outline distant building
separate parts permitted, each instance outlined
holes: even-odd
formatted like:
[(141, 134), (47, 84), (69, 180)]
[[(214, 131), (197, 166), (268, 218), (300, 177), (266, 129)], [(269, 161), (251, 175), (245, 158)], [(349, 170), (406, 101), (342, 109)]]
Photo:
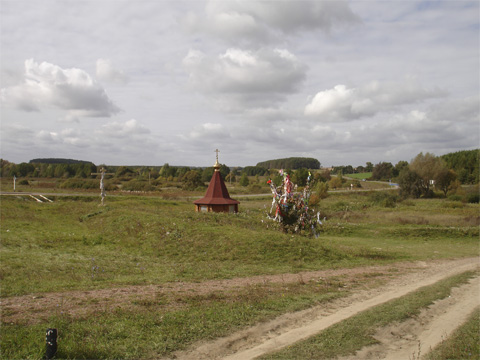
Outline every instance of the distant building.
[(221, 166), (218, 162), (218, 150), (216, 150), (217, 153), (216, 162), (214, 166), (214, 172), (211, 179), (205, 196), (198, 200), (194, 201), (195, 207), (195, 211), (200, 212), (220, 212), (237, 213), (239, 201), (230, 198), (228, 191), (219, 170)]

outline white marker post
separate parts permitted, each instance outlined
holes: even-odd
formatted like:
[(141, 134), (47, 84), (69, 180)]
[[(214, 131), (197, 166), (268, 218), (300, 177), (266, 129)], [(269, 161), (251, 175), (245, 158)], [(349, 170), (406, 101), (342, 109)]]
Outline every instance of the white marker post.
[(13, 192), (17, 191), (16, 190), (16, 177), (14, 174), (13, 179)]
[(100, 193), (101, 199), (101, 205), (104, 206), (104, 200), (106, 196), (105, 188), (104, 183), (104, 179), (105, 175), (114, 175), (114, 173), (107, 173), (105, 169), (105, 168), (101, 167), (103, 168), (100, 171), (100, 173), (91, 173), (91, 175), (101, 175), (100, 185), (101, 195)]

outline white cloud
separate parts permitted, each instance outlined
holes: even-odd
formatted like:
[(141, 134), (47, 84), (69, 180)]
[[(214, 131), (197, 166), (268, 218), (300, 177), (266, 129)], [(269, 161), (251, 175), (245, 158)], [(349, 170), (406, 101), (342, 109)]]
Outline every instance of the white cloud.
[(136, 120), (132, 119), (124, 122), (115, 121), (102, 125), (101, 129), (96, 132), (103, 137), (114, 138), (129, 138), (137, 135), (148, 134), (150, 133), (150, 130)]
[(289, 36), (304, 31), (322, 30), (328, 32), (332, 29), (340, 26), (358, 23), (359, 19), (350, 9), (348, 3), (344, 1), (312, 1), (308, 0), (300, 2), (284, 0), (278, 0), (273, 3), (265, 1), (238, 1), (212, 0), (206, 4), (204, 15), (189, 13), (185, 18), (185, 24), (190, 31), (195, 32), (201, 31), (227, 41), (236, 43), (240, 41), (254, 44), (283, 41), (285, 36)]
[[(479, 143), (479, 68), (479, 1), (392, 1), (184, 1), (48, 1), (48, 5), (33, 0), (3, 1), (0, 26), (2, 55), (0, 74), (2, 91), (0, 143), (3, 157), (14, 162), (28, 161), (31, 157), (69, 157), (113, 164), (173, 164), (195, 166), (212, 165), (213, 149), (219, 147), (223, 159), (231, 156), (230, 165), (252, 165), (258, 161), (287, 156), (314, 156), (326, 165), (386, 161), (409, 160), (422, 150), (438, 154), (477, 147)], [(48, 68), (39, 63), (26, 75), (24, 60), (30, 58), (48, 60)], [(113, 117), (102, 122), (84, 118), (85, 115), (111, 116), (118, 111), (122, 107), (122, 118)], [(407, 76), (417, 76), (419, 80), (399, 80)], [(137, 125), (127, 124), (128, 119), (138, 119)], [(190, 32), (181, 31), (181, 25), (187, 25)]]
[(111, 60), (107, 59), (101, 59), (96, 60), (96, 76), (99, 80), (107, 82), (122, 84), (126, 83), (128, 79), (124, 72), (115, 68), (113, 65)]
[(357, 119), (368, 116), (373, 116), (380, 112), (391, 111), (402, 105), (422, 102), (428, 99), (446, 96), (446, 92), (437, 88), (429, 89), (425, 89), (416, 81), (408, 78), (405, 82), (387, 82), (381, 83), (377, 81), (373, 81), (362, 87), (354, 88), (349, 88), (344, 85), (338, 85), (331, 89), (318, 92), (306, 106), (304, 111), (305, 115), (317, 117), (325, 121), (345, 121)]
[(67, 111), (70, 117), (82, 116), (89, 117), (108, 117), (121, 111), (109, 98), (103, 88), (91, 78), (89, 74), (83, 70), (75, 68), (63, 69), (56, 65), (47, 62), (37, 63), (33, 59), (25, 60), (25, 81), (19, 85), (2, 89), (1, 94), (2, 101), (24, 111), (39, 111), (50, 108), (55, 108)]
[(225, 53), (213, 58), (195, 50), (191, 50), (184, 59), (183, 63), (190, 76), (190, 83), (194, 89), (200, 92), (216, 95), (220, 100), (224, 109), (236, 109), (248, 107), (270, 107), (274, 103), (284, 101), (286, 94), (296, 92), (306, 75), (306, 66), (299, 61), (294, 55), (284, 49), (260, 49), (256, 51), (248, 51), (230, 47)]

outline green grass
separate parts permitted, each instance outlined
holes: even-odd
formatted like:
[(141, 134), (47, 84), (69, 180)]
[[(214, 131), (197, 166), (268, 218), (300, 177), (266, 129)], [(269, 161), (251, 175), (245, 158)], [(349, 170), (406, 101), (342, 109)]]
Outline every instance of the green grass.
[(480, 309), (476, 309), (467, 322), (456, 330), (450, 337), (446, 339), (432, 351), (425, 356), (426, 360), (470, 359), (475, 360), (480, 358)]
[[(28, 200), (9, 197), (2, 198), (1, 221), (0, 275), (2, 279), (2, 297), (41, 292), (96, 288), (133, 284), (156, 284), (181, 280), (188, 281), (332, 268), (361, 266), (376, 263), (458, 256), (472, 256), (478, 253), (478, 225), (464, 220), (475, 215), (479, 205), (469, 205), (459, 209), (438, 209), (439, 202), (427, 207), (421, 202), (389, 210), (370, 203), (368, 196), (331, 196), (321, 203), (321, 214), (329, 216), (318, 239), (281, 233), (265, 217), (265, 200), (242, 202), (241, 212), (233, 216), (226, 214), (199, 214), (194, 212), (192, 204), (183, 200), (167, 201), (157, 198), (128, 197), (110, 198), (106, 207), (98, 207), (98, 199), (78, 198), (74, 200), (58, 197), (54, 203), (42, 204)], [(409, 223), (407, 218), (418, 219), (417, 213), (428, 220), (428, 225)]]
[(259, 358), (264, 360), (271, 359), (331, 359), (341, 356), (353, 355), (357, 351), (367, 346), (379, 343), (373, 336), (378, 328), (397, 322), (401, 322), (411, 317), (418, 315), (422, 309), (432, 304), (435, 300), (442, 299), (450, 295), (451, 288), (465, 283), (473, 276), (474, 272), (467, 272), (441, 281), (433, 285), (421, 288), (415, 292), (365, 311), (330, 327), (317, 335), (288, 347), (289, 348)]
[(357, 179), (361, 180), (364, 179), (368, 179), (372, 176), (372, 172), (368, 172), (366, 173), (361, 173), (349, 174), (345, 174), (344, 177)]
[[(450, 201), (439, 199), (395, 202), (393, 207), (388, 207), (370, 192), (332, 195), (320, 202), (321, 217), (328, 216), (318, 237), (309, 238), (280, 232), (265, 216), (272, 200), (252, 198), (241, 200), (239, 215), (195, 213), (193, 204), (172, 192), (167, 200), (153, 196), (108, 196), (105, 207), (99, 206), (99, 197), (55, 197), (53, 203), (39, 203), (25, 197), (1, 196), (0, 217), (0, 273), (2, 297), (74, 290), (90, 290), (131, 285), (162, 284), (180, 281), (199, 281), (258, 275), (383, 264), (406, 261), (475, 256), (479, 254), (479, 205), (445, 206)], [(31, 324), (1, 322), (1, 348), (5, 358), (39, 358), (43, 350), (44, 332), (47, 327), (58, 326), (62, 340), (62, 356), (66, 358), (146, 358), (168, 353), (202, 339), (210, 339), (287, 311), (298, 310), (344, 294), (337, 285), (323, 286), (327, 291), (320, 291), (317, 283), (289, 286), (289, 290), (274, 285), (241, 290), (239, 294), (219, 294), (208, 299), (183, 297), (152, 303), (146, 300), (134, 309), (104, 309), (94, 314), (73, 318), (56, 311), (48, 321), (35, 319)]]
[(45, 346), (43, 334), (47, 327), (59, 328), (61, 343), (57, 358), (72, 359), (104, 359), (119, 358), (124, 359), (155, 358), (185, 347), (197, 340), (219, 337), (237, 329), (270, 319), (284, 312), (295, 311), (327, 301), (344, 295), (343, 285), (340, 281), (299, 283), (287, 285), (263, 284), (231, 292), (220, 292), (203, 295), (192, 295), (186, 294), (178, 298), (156, 298), (149, 301), (139, 300), (135, 311), (120, 309), (104, 309), (89, 316), (73, 318), (58, 311), (47, 320), (32, 325), (22, 324), (2, 324), (2, 343), (3, 355), (10, 359), (20, 359), (39, 358)]

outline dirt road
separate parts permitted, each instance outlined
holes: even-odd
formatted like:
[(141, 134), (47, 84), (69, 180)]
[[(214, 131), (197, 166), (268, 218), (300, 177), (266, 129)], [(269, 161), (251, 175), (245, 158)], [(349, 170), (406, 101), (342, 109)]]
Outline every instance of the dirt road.
[[(357, 290), (351, 295), (307, 310), (283, 315), (275, 319), (238, 332), (211, 342), (194, 344), (188, 350), (174, 353), (169, 358), (190, 360), (213, 359), (252, 359), (263, 354), (277, 350), (311, 336), (332, 325), (369, 308), (403, 296), (423, 286), (431, 285), (440, 280), (459, 273), (480, 268), (480, 258), (469, 258), (456, 260), (439, 260), (428, 262), (405, 262), (380, 266), (305, 272), (300, 274), (284, 274), (222, 280), (212, 280), (199, 283), (172, 283), (159, 285), (139, 286), (84, 291), (80, 290), (55, 293), (32, 294), (1, 299), (2, 323), (30, 324), (45, 320), (54, 312), (61, 312), (73, 318), (87, 316), (105, 308), (118, 308), (127, 309), (135, 306), (131, 299), (152, 299), (159, 294), (207, 294), (219, 291), (228, 292), (260, 283), (293, 283), (301, 280), (307, 282), (313, 279), (327, 279), (340, 276), (355, 279), (360, 276), (389, 274), (382, 279), (388, 282), (380, 288)], [(438, 302), (426, 309), (422, 315), (405, 323), (379, 330), (376, 337), (382, 343), (359, 352), (353, 357), (342, 359), (418, 359), (419, 343), (423, 354), (464, 322), (473, 309), (480, 304), (479, 277), (466, 285), (454, 290), (451, 297)]]
[[(417, 269), (394, 279), (384, 287), (357, 292), (351, 296), (332, 303), (297, 313), (284, 315), (270, 322), (264, 323), (212, 342), (194, 346), (189, 351), (177, 352), (170, 358), (183, 359), (212, 359), (247, 360), (277, 350), (309, 337), (332, 325), (369, 308), (403, 296), (421, 287), (429, 285), (448, 277), (465, 271), (479, 269), (480, 258), (465, 259), (430, 263), (422, 262), (416, 263)], [(449, 298), (438, 302), (425, 311), (420, 317), (402, 324), (397, 324), (391, 329), (379, 329), (377, 336), (381, 344), (361, 351), (349, 359), (412, 359), (412, 354), (425, 353), (465, 321), (468, 316), (480, 303), (480, 277), (471, 280), (469, 284), (455, 290)]]

